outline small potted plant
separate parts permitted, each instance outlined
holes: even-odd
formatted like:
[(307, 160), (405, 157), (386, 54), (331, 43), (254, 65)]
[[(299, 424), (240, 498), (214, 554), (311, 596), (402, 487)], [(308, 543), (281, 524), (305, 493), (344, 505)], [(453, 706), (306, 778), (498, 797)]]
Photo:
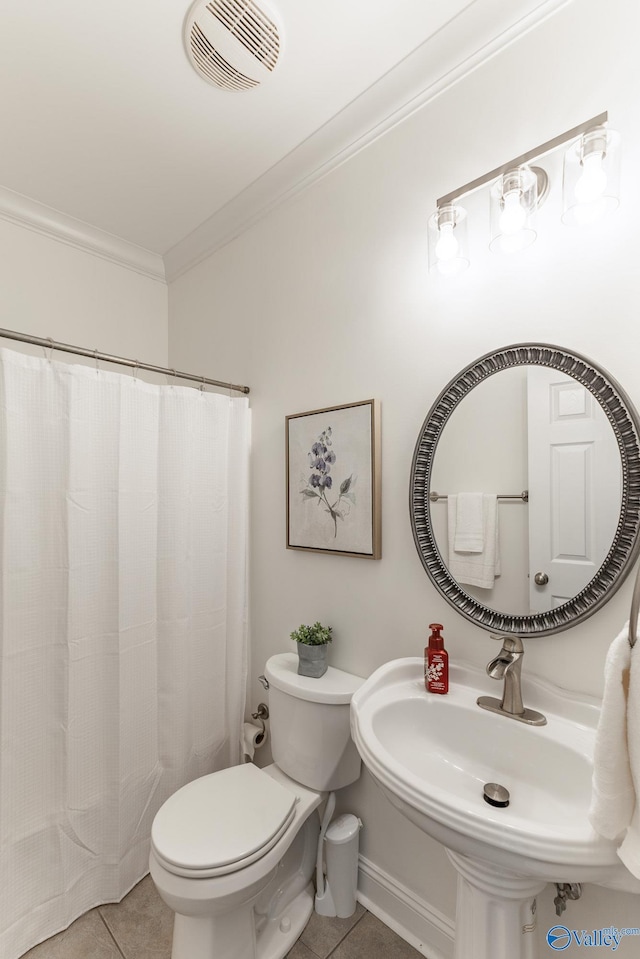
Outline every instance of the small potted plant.
[(322, 626), (319, 621), (311, 626), (303, 625), (289, 635), (297, 644), (299, 661), (298, 666), (298, 674), (309, 677), (318, 678), (324, 675), (328, 667), (326, 660), (327, 646), (332, 640), (332, 626)]

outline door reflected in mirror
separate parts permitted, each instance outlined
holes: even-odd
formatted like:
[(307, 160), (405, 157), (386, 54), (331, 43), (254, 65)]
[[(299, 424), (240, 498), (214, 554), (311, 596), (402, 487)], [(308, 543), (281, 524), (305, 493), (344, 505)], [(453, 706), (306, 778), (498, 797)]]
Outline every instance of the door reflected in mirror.
[[(499, 571), (491, 588), (486, 589), (457, 579), (462, 589), (493, 610), (515, 614), (544, 613), (577, 596), (597, 573), (612, 545), (621, 514), (621, 458), (614, 432), (599, 402), (584, 386), (565, 373), (539, 366), (523, 366), (501, 371), (478, 385), (455, 409), (441, 435), (435, 454), (430, 488), (444, 497), (430, 505), (435, 541), (446, 566), (450, 568), (456, 517), (447, 515), (457, 503), (443, 496), (472, 491), (498, 494), (497, 512)], [(518, 497), (522, 490), (528, 490), (528, 500)]]

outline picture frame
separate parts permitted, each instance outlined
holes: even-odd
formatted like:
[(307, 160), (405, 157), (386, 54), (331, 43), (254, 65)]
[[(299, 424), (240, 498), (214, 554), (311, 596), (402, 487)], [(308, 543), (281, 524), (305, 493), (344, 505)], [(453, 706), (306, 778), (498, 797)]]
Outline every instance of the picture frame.
[(286, 548), (370, 559), (381, 559), (380, 423), (380, 401), (371, 399), (363, 401), (290, 415), (285, 417), (286, 483)]

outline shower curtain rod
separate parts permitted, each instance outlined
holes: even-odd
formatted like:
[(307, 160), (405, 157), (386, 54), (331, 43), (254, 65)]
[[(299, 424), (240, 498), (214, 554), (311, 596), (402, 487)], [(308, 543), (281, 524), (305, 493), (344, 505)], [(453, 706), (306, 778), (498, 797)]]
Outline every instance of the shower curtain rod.
[(18, 332), (0, 328), (0, 338), (15, 340), (21, 342), (35, 345), (61, 352), (65, 352), (119, 365), (142, 370), (168, 375), (185, 380), (196, 382), (202, 385), (208, 385), (231, 390), (245, 394), (250, 394), (250, 387), (228, 383), (193, 374), (178, 371), (172, 368), (167, 368), (101, 352), (55, 341), (50, 338), (43, 338), (25, 334)]

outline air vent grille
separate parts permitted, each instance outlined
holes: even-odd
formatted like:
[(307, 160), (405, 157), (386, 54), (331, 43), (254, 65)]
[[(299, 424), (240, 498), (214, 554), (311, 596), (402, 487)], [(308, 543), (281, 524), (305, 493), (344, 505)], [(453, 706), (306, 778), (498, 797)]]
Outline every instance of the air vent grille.
[(194, 0), (186, 16), (183, 35), (186, 54), (197, 73), (206, 81), (226, 91), (245, 91), (259, 87), (263, 82), (271, 80), (274, 71), (283, 58), (283, 32), (278, 12), (269, 5), (269, 0)]
[(245, 48), (253, 56), (271, 72), (276, 66), (280, 51), (280, 41), (276, 24), (251, 0), (212, 0), (206, 8)]
[(258, 80), (251, 79), (240, 72), (225, 60), (204, 35), (197, 23), (193, 23), (191, 31), (190, 44), (192, 56), (200, 71), (212, 82), (225, 89), (242, 90), (253, 88), (259, 84)]

